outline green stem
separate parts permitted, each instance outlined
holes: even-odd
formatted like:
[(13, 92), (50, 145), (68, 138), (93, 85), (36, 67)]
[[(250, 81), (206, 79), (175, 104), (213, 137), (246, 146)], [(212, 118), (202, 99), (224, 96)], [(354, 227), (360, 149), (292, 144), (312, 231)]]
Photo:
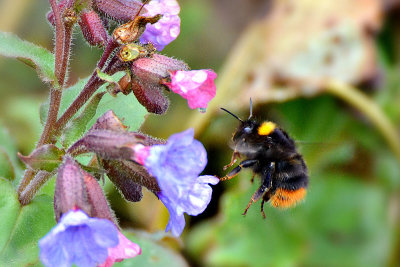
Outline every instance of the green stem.
[(400, 162), (400, 138), (398, 135), (396, 130), (385, 115), (378, 105), (359, 90), (347, 84), (338, 81), (332, 80), (327, 82), (326, 91), (342, 99), (347, 102), (352, 106), (356, 108), (364, 114), (373, 124), (376, 128), (382, 135), (394, 153), (398, 161)]

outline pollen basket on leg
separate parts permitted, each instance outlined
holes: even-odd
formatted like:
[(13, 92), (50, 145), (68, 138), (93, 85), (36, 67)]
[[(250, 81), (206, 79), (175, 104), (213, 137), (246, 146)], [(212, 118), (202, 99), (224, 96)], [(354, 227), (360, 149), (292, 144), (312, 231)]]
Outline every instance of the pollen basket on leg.
[(304, 188), (300, 188), (296, 190), (287, 190), (279, 188), (280, 189), (277, 189), (275, 194), (271, 197), (270, 201), (272, 206), (282, 208), (287, 208), (291, 207), (295, 205), (305, 197), (306, 193), (306, 189)]
[(264, 122), (263, 122), (258, 129), (258, 134), (261, 135), (268, 135), (272, 132), (273, 132), (276, 127), (276, 124), (272, 122), (268, 121)]

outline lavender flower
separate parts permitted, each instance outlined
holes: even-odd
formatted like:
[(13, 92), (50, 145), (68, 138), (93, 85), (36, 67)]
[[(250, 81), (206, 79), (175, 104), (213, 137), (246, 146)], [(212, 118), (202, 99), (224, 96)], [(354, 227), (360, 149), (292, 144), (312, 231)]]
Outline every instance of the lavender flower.
[(185, 224), (184, 212), (190, 215), (197, 215), (203, 212), (211, 200), (212, 189), (208, 184), (217, 184), (219, 179), (213, 176), (198, 176), (203, 170), (207, 163), (207, 157), (205, 148), (200, 142), (194, 139), (194, 132), (192, 128), (181, 133), (175, 134), (170, 137), (165, 145), (154, 145), (150, 147), (138, 146), (135, 150), (135, 159), (138, 163), (143, 162), (149, 173), (157, 178), (161, 191), (158, 195), (160, 199), (167, 208), (170, 214), (170, 218), (167, 226), (166, 231), (171, 231), (174, 236), (179, 236), (183, 231)]
[(162, 51), (164, 47), (177, 38), (180, 32), (180, 20), (179, 15), (180, 9), (179, 5), (176, 0), (153, 0), (147, 4), (146, 8), (148, 11), (144, 16), (154, 16), (158, 14), (164, 15), (157, 23), (153, 24), (148, 24), (143, 34), (141, 35), (140, 40), (142, 43), (146, 43), (151, 42), (157, 50)]
[(202, 69), (204, 70), (180, 71), (172, 71), (170, 76), (171, 82), (164, 82), (164, 84), (170, 88), (174, 92), (180, 95), (184, 98), (188, 100), (188, 104), (191, 109), (200, 108), (206, 108), (209, 102), (216, 94), (216, 87), (214, 81), (217, 76), (213, 70), (208, 70)]
[(78, 266), (95, 266), (106, 261), (108, 254), (108, 249), (117, 246), (119, 242), (118, 231), (114, 224), (108, 220), (104, 219), (90, 218), (85, 213), (80, 210), (72, 210), (62, 216), (58, 224), (44, 237), (39, 241), (40, 253), (40, 258), (43, 264), (47, 266), (70, 266), (74, 264)]

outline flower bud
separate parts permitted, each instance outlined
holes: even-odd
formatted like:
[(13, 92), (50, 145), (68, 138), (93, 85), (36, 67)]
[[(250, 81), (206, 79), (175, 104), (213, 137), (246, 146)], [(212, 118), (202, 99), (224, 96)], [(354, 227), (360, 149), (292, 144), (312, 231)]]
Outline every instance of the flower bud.
[(137, 79), (138, 78), (133, 78), (132, 83), (132, 90), (139, 103), (145, 107), (148, 112), (156, 114), (162, 114), (166, 112), (169, 106), (169, 99), (162, 93), (163, 87), (160, 85), (155, 84), (151, 85), (144, 85), (141, 80)]
[(107, 41), (108, 37), (107, 33), (97, 13), (92, 10), (91, 10), (81, 14), (79, 22), (80, 27), (82, 31), (84, 37), (88, 43), (92, 46), (104, 46)]
[(125, 132), (127, 128), (115, 114), (112, 110), (109, 110), (97, 119), (97, 120), (90, 130), (107, 130), (120, 131)]
[(138, 100), (149, 112), (157, 114), (163, 114), (168, 108), (169, 104), (169, 100), (164, 96), (162, 92), (165, 87), (161, 84), (161, 80), (169, 76), (169, 72), (177, 70), (189, 70), (188, 66), (182, 61), (157, 54), (153, 54), (150, 58), (141, 58), (134, 61), (132, 65), (132, 72), (134, 76), (132, 80), (132, 90)]
[(109, 178), (119, 190), (126, 200), (134, 202), (140, 201), (142, 197), (142, 185), (157, 195), (160, 190), (156, 179), (148, 174), (147, 170), (142, 166), (134, 162), (123, 160), (118, 161), (116, 160), (101, 160), (100, 162), (107, 174)]
[(90, 130), (86, 135), (79, 140), (69, 148), (68, 152), (74, 154), (90, 152), (96, 153), (98, 155), (102, 158), (107, 159), (130, 159), (134, 156), (134, 152), (131, 147), (135, 145), (144, 143), (147, 136), (138, 133), (132, 132), (117, 132), (109, 130)]
[(117, 221), (114, 214), (110, 208), (106, 199), (103, 191), (96, 179), (88, 173), (84, 171), (82, 171), (84, 179), (85, 188), (86, 188), (88, 202), (91, 207), (91, 212), (90, 216), (98, 218), (107, 219), (117, 225)]
[(154, 54), (148, 58), (141, 58), (133, 62), (132, 67), (132, 73), (140, 80), (145, 84), (158, 85), (160, 84), (160, 80), (169, 76), (171, 72), (180, 70), (185, 71), (190, 69), (185, 62), (165, 56), (158, 54)]
[(137, 14), (140, 9), (142, 8), (141, 12), (138, 15), (143, 14), (147, 12), (146, 6), (143, 7), (142, 1), (136, 0), (92, 0), (93, 7), (99, 12), (107, 17), (113, 18), (114, 20), (126, 22), (132, 20)]
[(66, 156), (63, 164), (59, 167), (58, 174), (56, 182), (54, 198), (54, 207), (56, 219), (58, 222), (61, 217), (61, 215), (69, 211), (78, 209), (82, 210), (87, 214), (91, 215), (91, 206), (88, 201), (87, 193), (84, 182), (84, 178), (83, 171), (73, 158)]

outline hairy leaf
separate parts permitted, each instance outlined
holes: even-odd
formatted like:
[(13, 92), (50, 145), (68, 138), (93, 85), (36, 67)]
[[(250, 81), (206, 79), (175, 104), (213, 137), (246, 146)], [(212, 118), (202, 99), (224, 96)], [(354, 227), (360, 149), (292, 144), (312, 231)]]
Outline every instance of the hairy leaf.
[(29, 156), (25, 156), (18, 154), (19, 158), (28, 166), (33, 169), (38, 170), (44, 170), (50, 172), (57, 168), (62, 161), (62, 156), (64, 155), (64, 151), (61, 150), (55, 146), (51, 144), (47, 144), (40, 147), (34, 150)]
[(38, 196), (27, 206), (21, 207), (11, 183), (4, 179), (0, 178), (0, 187), (2, 191), (0, 195), (0, 212), (2, 215), (2, 219), (0, 222), (0, 266), (29, 266), (39, 263), (38, 257), (39, 253), (38, 244), (38, 240), (48, 232), (54, 224), (53, 214), (52, 199), (45, 195)]
[(20, 60), (30, 66), (36, 69), (41, 79), (46, 82), (53, 82), (57, 87), (57, 81), (55, 77), (54, 70), (54, 64), (55, 60), (54, 56), (51, 52), (46, 49), (26, 41), (22, 40), (18, 37), (10, 33), (0, 32), (0, 55), (8, 57), (16, 58)]

